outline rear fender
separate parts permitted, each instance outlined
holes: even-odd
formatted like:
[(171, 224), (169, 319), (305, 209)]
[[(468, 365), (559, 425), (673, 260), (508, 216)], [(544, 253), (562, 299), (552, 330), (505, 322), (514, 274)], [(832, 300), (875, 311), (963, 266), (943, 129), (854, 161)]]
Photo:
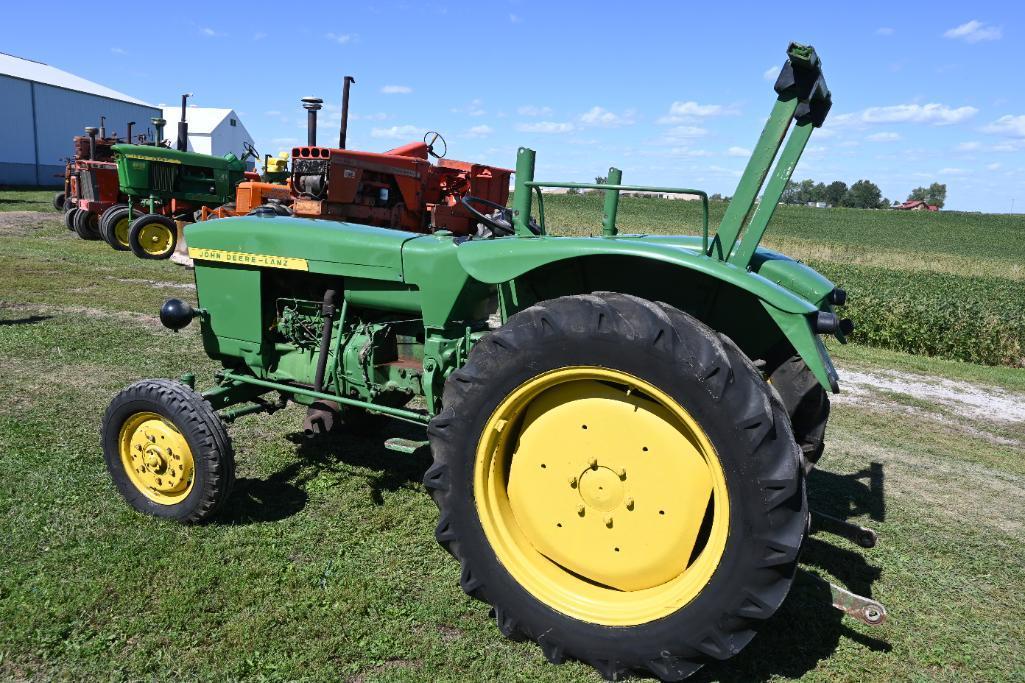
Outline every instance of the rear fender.
[(597, 256), (629, 257), (623, 262), (631, 264), (631, 270), (643, 276), (646, 261), (675, 266), (725, 284), (757, 300), (793, 347), (802, 357), (823, 387), (830, 391), (837, 392), (837, 376), (823, 344), (812, 328), (812, 315), (819, 310), (816, 305), (765, 277), (722, 261), (704, 256), (694, 250), (675, 245), (640, 239), (605, 239), (581, 237), (544, 237), (535, 239), (515, 238), (463, 242), (457, 252), (460, 265), (474, 280), (497, 285), (522, 278), (543, 267), (561, 263), (569, 270), (573, 263)]

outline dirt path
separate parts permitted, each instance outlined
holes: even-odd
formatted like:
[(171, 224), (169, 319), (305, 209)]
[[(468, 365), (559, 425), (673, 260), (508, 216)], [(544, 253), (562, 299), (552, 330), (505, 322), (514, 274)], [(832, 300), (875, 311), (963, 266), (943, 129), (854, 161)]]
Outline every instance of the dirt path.
[(962, 416), (993, 423), (1025, 423), (1025, 394), (1014, 393), (997, 387), (947, 379), (928, 375), (888, 370), (862, 370), (840, 369), (841, 393), (833, 398), (834, 402), (860, 404), (886, 402), (886, 394), (906, 396), (933, 404), (948, 411)]

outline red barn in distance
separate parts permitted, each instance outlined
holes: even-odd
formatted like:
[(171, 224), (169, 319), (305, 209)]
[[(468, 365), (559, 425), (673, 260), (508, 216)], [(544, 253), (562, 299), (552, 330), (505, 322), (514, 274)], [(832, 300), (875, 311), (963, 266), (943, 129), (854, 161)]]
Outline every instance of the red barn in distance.
[(935, 205), (931, 205), (921, 200), (910, 200), (893, 208), (900, 210), (920, 211), (924, 210), (933, 211), (938, 211), (939, 207)]

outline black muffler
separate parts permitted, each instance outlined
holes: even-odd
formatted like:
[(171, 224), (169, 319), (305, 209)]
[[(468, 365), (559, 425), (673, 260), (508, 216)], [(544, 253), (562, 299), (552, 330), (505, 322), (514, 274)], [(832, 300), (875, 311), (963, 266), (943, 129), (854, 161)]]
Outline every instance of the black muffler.
[(86, 127), (85, 131), (89, 138), (89, 161), (95, 160), (96, 142), (96, 137), (99, 129), (95, 127)]
[(186, 118), (187, 99), (193, 93), (186, 93), (182, 95), (181, 106), (181, 118), (178, 124), (177, 150), (183, 152), (188, 151), (188, 124)]
[(303, 108), (307, 110), (308, 132), (308, 141), (307, 146), (314, 147), (317, 145), (317, 112), (322, 108), (323, 102), (322, 98), (310, 97), (302, 97)]
[(339, 141), (339, 149), (346, 149), (346, 145), (348, 118), (348, 114), (350, 85), (355, 83), (355, 79), (349, 75), (344, 77), (342, 102), (341, 119)]

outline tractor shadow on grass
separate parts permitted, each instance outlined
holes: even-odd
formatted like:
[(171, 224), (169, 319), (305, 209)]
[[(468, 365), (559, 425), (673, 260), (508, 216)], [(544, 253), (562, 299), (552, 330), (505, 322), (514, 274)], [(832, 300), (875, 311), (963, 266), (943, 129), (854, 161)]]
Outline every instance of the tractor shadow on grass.
[[(872, 585), (881, 575), (881, 569), (869, 563), (872, 550), (851, 550), (828, 534), (821, 533), (807, 539), (801, 555), (801, 565), (789, 595), (775, 615), (763, 625), (755, 639), (738, 656), (724, 662), (707, 666), (696, 674), (695, 681), (764, 681), (774, 677), (797, 678), (812, 670), (835, 651), (844, 637), (872, 651), (890, 652), (892, 646), (885, 640), (864, 634), (853, 627), (854, 621), (832, 607), (829, 586), (816, 576), (826, 573), (835, 578), (838, 584), (860, 595), (873, 597)], [(865, 514), (875, 521), (885, 521), (883, 465), (871, 463), (869, 467), (855, 473), (844, 475), (816, 469), (808, 477), (809, 503), (812, 509), (843, 519)]]
[[(305, 486), (322, 472), (333, 472), (366, 479), (371, 501), (377, 505), (384, 505), (383, 493), (409, 487), (420, 482), (431, 461), (429, 450), (423, 447), (412, 454), (395, 453), (384, 448), (385, 438), (398, 437), (414, 440), (425, 440), (424, 428), (395, 420), (386, 420), (379, 434), (364, 436), (342, 432), (309, 438), (299, 431), (284, 437), (297, 446), (295, 460), (264, 479), (245, 478), (237, 480), (231, 497), (216, 522), (226, 524), (244, 524), (277, 521), (295, 515), (304, 508), (308, 500)], [(374, 471), (369, 473), (352, 471), (356, 468)]]
[(23, 318), (11, 319), (0, 319), (0, 327), (9, 326), (33, 324), (45, 321), (50, 319), (54, 316), (44, 315), (31, 315)]

